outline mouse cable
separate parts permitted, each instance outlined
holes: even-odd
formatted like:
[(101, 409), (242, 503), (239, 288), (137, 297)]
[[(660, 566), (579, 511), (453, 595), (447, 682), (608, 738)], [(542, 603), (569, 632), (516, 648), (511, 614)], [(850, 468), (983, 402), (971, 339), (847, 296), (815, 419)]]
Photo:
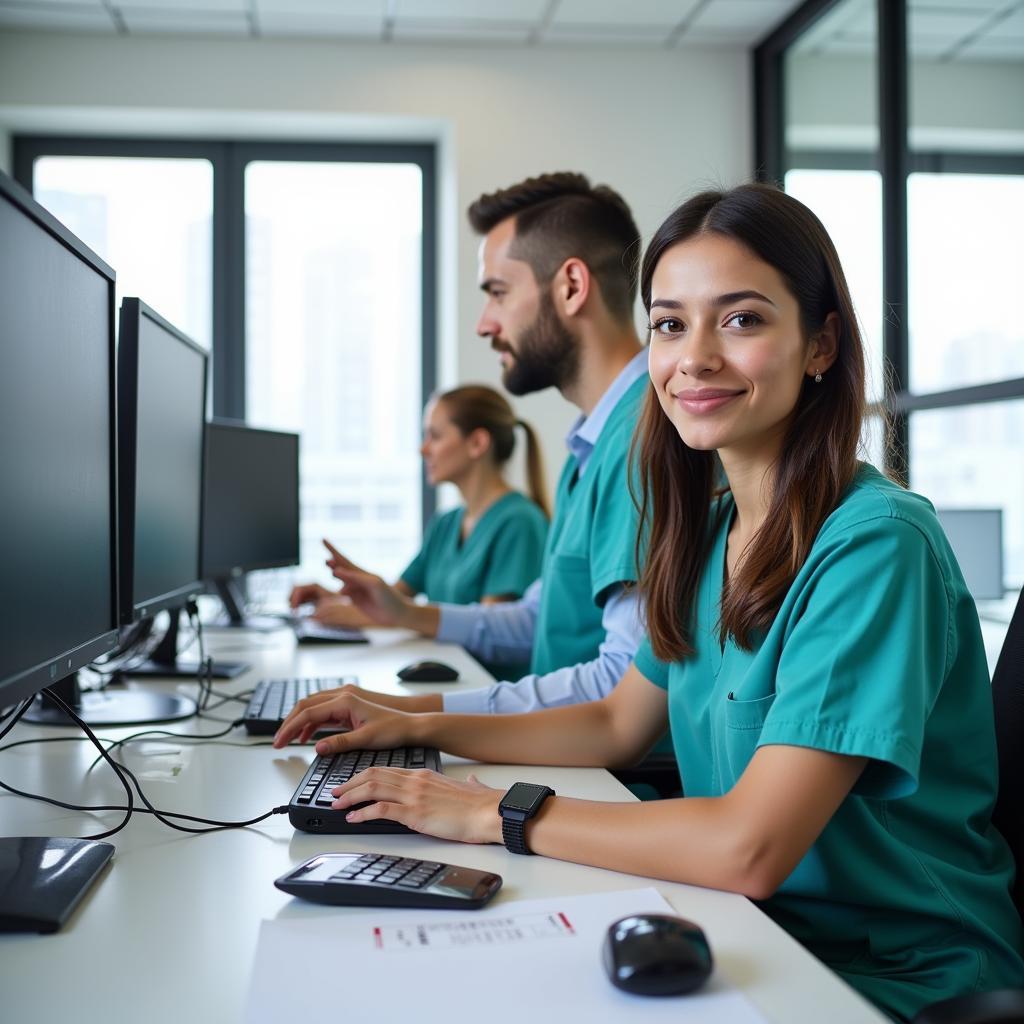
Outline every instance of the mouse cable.
[[(152, 814), (165, 825), (176, 830), (196, 834), (250, 826), (274, 815), (288, 812), (288, 805), (278, 806), (259, 816), (242, 821), (224, 821), (162, 810), (155, 807), (146, 796), (133, 772), (124, 765), (114, 760), (102, 746), (101, 742), (88, 725), (60, 698), (54, 698), (60, 707), (78, 723), (87, 736), (99, 749), (127, 790), (127, 805), (77, 805), (36, 794), (27, 793), (0, 781), (0, 787), (13, 794), (67, 809), (85, 811), (114, 811), (125, 812), (125, 817), (116, 827), (99, 834), (83, 837), (89, 839), (103, 839), (113, 835), (125, 827), (134, 813), (145, 813)], [(4, 737), (33, 703), (29, 698), (18, 711), (14, 720), (0, 734), (0, 740)], [(146, 808), (135, 807), (133, 792), (127, 779), (131, 780)], [(213, 827), (197, 828), (176, 824), (171, 818), (198, 823)]]
[[(124, 812), (124, 818), (115, 827), (99, 834), (82, 837), (95, 840), (108, 838), (123, 829), (129, 822), (135, 808), (133, 791), (126, 777), (118, 767), (118, 763), (111, 758), (100, 741), (85, 722), (76, 714), (64, 700), (51, 691), (50, 695), (55, 703), (76, 722), (108, 761), (118, 779), (124, 787), (127, 795), (127, 804), (114, 809)], [(28, 698), (0, 734), (0, 741), (4, 738), (32, 706), (34, 698)], [(0, 787), (15, 794), (41, 800), (59, 806), (71, 806), (49, 798), (23, 793), (0, 781)]]
[[(186, 742), (190, 741), (196, 743), (218, 739), (232, 732), (244, 719), (238, 719), (231, 723), (228, 728), (221, 731), (209, 734), (187, 734), (174, 732), (170, 730), (150, 729), (137, 732), (115, 741), (107, 749), (109, 753), (113, 753), (118, 747), (140, 740), (144, 737), (157, 736), (169, 737)], [(86, 772), (91, 772), (101, 759), (98, 755), (90, 765)], [(249, 744), (240, 744), (244, 746)]]

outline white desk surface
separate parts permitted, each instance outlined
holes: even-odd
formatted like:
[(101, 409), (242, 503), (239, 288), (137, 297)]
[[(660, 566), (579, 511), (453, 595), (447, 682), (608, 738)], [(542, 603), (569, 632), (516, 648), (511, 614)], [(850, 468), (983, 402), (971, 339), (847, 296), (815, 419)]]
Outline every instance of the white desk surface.
[[(329, 837), (296, 833), (282, 814), (252, 828), (189, 837), (139, 814), (111, 840), (117, 849), (113, 864), (58, 935), (0, 935), (0, 1018), (12, 1022), (218, 1022), (240, 1022), (261, 919), (333, 916), (343, 928), (346, 915), (365, 911), (315, 906), (292, 899), (272, 886), (274, 879), (317, 852), (366, 849), (456, 863), (502, 874), (501, 901), (648, 887), (650, 879), (543, 858), (510, 856), (502, 847), (457, 844), (417, 835)], [(788, 1024), (862, 1024), (885, 1019), (742, 896), (656, 880), (654, 884), (681, 915), (697, 921), (707, 933), (719, 968), (771, 1021)], [(288, 801), (310, 761), (311, 751), (299, 747), (280, 753), (237, 730), (227, 738), (251, 746), (185, 745), (158, 738), (130, 749), (126, 762), (139, 775), (148, 796), (158, 808), (235, 821), (257, 815)], [(208, 633), (208, 649), (221, 656), (252, 661), (253, 670), (231, 682), (217, 682), (217, 690), (237, 693), (272, 675), (359, 675), (364, 685), (394, 692), (423, 692), (424, 684), (402, 685), (392, 673), (403, 664), (424, 657), (442, 658), (459, 668), (463, 678), (449, 688), (486, 684), (488, 674), (462, 650), (380, 630), (370, 646), (295, 647), (288, 633), (222, 632)], [(0, 779), (23, 789), (79, 803), (123, 803), (124, 791), (103, 765), (84, 776), (96, 750), (87, 741), (24, 747), (0, 754)], [(598, 800), (634, 799), (609, 773), (596, 769), (472, 765), (448, 758), (446, 772), (459, 778), (475, 770), (485, 784), (503, 788), (518, 780), (544, 782), (563, 794)], [(120, 815), (75, 813), (0, 793), (0, 835), (81, 836), (108, 828)], [(344, 1020), (344, 988), (354, 983), (340, 964), (336, 997), (325, 992), (325, 1017)], [(6, 743), (38, 735), (77, 735), (77, 731), (21, 725), (8, 736)], [(194, 719), (165, 727), (181, 732), (212, 733), (224, 726)], [(242, 706), (229, 703), (211, 714), (231, 720)], [(194, 694), (194, 683), (133, 684), (175, 687)], [(135, 730), (101, 729), (98, 735), (118, 737)], [(594, 971), (603, 970), (595, 948)]]

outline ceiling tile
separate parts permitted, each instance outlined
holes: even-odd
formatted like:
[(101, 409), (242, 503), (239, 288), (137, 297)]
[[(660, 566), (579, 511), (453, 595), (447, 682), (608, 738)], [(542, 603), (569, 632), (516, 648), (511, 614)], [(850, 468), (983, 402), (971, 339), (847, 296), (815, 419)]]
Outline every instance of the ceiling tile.
[(383, 31), (383, 19), (371, 17), (351, 17), (329, 13), (269, 11), (260, 9), (256, 20), (259, 34), (263, 36), (316, 37), (329, 36), (349, 38), (380, 39)]
[(247, 14), (248, 6), (246, 0), (129, 0), (122, 2), (112, 4), (124, 13), (150, 12), (154, 15), (174, 17), (185, 15), (200, 20), (210, 16), (229, 12), (239, 14)]
[(658, 27), (671, 30), (688, 17), (699, 4), (700, 0), (612, 0), (561, 0), (555, 9), (551, 24), (555, 26), (600, 26), (605, 25), (619, 27), (626, 26), (636, 28)]
[(129, 34), (229, 35), (238, 36), (251, 34), (248, 17), (242, 12), (216, 11), (180, 11), (141, 9), (134, 7), (121, 7), (120, 12)]
[(77, 9), (69, 8), (59, 10), (48, 7), (40, 7), (6, 6), (0, 5), (0, 26), (7, 29), (11, 28), (94, 33), (116, 33), (117, 26), (109, 14), (101, 8), (93, 10), (82, 8)]
[(970, 43), (957, 52), (956, 59), (973, 60), (994, 60), (1002, 62), (1010, 62), (1018, 64), (1024, 63), (1021, 40), (1012, 38), (1002, 38), (997, 35), (987, 35)]
[(380, 23), (384, 18), (386, 7), (385, 0), (344, 0), (343, 4), (336, 0), (251, 0), (259, 18), (268, 13), (275, 13), (283, 15), (292, 14), (299, 16), (320, 15), (344, 19), (375, 19)]
[(952, 10), (967, 13), (974, 13), (993, 12), (1005, 7), (1007, 0), (908, 0), (908, 7), (912, 14), (919, 10), (927, 10), (939, 12)]
[(22, 9), (31, 8), (53, 9), (72, 8), (86, 8), (109, 15), (104, 9), (101, 0), (0, 0), (0, 8)]
[(409, 20), (396, 21), (393, 32), (393, 38), (398, 41), (417, 41), (452, 42), (475, 41), (491, 43), (523, 45), (529, 40), (530, 30), (527, 26), (498, 26), (479, 23), (474, 25), (463, 22), (454, 24), (440, 21), (427, 21), (423, 22)]
[(714, 0), (699, 11), (692, 22), (692, 27), (723, 29), (731, 33), (736, 27), (745, 27), (752, 33), (763, 33), (778, 24), (794, 5), (762, 0)]
[(604, 25), (553, 25), (542, 35), (541, 42), (550, 45), (586, 45), (609, 46), (620, 45), (665, 46), (672, 30), (670, 26), (660, 27), (655, 26), (639, 27)]
[(444, 19), (448, 21), (470, 20), (474, 22), (495, 21), (507, 23), (538, 24), (542, 18), (547, 6), (546, 0), (394, 0), (394, 13), (396, 25), (407, 19)]

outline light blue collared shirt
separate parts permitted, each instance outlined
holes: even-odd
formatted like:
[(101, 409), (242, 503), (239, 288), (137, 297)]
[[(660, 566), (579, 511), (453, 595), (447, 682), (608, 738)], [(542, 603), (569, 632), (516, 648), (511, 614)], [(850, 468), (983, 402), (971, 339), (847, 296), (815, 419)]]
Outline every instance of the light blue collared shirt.
[[(630, 665), (643, 636), (641, 607), (637, 593), (619, 586), (611, 590), (603, 608), (601, 620), (605, 635), (595, 659), (541, 675), (528, 675), (515, 682), (500, 682), (486, 688), (443, 695), (444, 711), (462, 713), (520, 713), (599, 699), (609, 694)], [(544, 579), (533, 582), (519, 601), (489, 606), (441, 604), (437, 640), (461, 645), (485, 662), (529, 662)], [(588, 416), (579, 416), (566, 437), (567, 447), (578, 463), (578, 472), (581, 477), (610, 414), (631, 385), (647, 372), (647, 352), (644, 348), (625, 366)]]

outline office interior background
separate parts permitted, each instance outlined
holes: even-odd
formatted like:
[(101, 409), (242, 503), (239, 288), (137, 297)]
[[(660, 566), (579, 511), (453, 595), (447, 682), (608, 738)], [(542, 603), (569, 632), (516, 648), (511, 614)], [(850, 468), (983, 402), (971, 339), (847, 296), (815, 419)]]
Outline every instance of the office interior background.
[[(326, 579), (318, 538), (326, 536), (377, 572), (394, 578), (418, 546), (425, 515), (454, 496), (425, 489), (417, 450), (423, 401), (433, 389), (470, 381), (498, 383), (498, 366), (486, 340), (477, 337), (476, 239), (465, 220), (464, 209), (478, 195), (544, 170), (577, 169), (618, 189), (632, 206), (645, 240), (674, 205), (702, 186), (728, 186), (756, 176), (779, 182), (814, 209), (833, 235), (851, 283), (870, 354), (870, 401), (893, 411), (891, 430), (870, 417), (864, 456), (900, 475), (943, 510), (977, 594), (992, 658), (1024, 580), (1024, 321), (1016, 314), (1024, 261), (1024, 0), (265, 0), (0, 0), (0, 167), (15, 177), (117, 270), (119, 295), (138, 295), (212, 352), (211, 414), (302, 433), (302, 567), (255, 581), (254, 593), (272, 601), (296, 578)], [(539, 428), (553, 483), (573, 412), (556, 393), (516, 400), (520, 413)]]

